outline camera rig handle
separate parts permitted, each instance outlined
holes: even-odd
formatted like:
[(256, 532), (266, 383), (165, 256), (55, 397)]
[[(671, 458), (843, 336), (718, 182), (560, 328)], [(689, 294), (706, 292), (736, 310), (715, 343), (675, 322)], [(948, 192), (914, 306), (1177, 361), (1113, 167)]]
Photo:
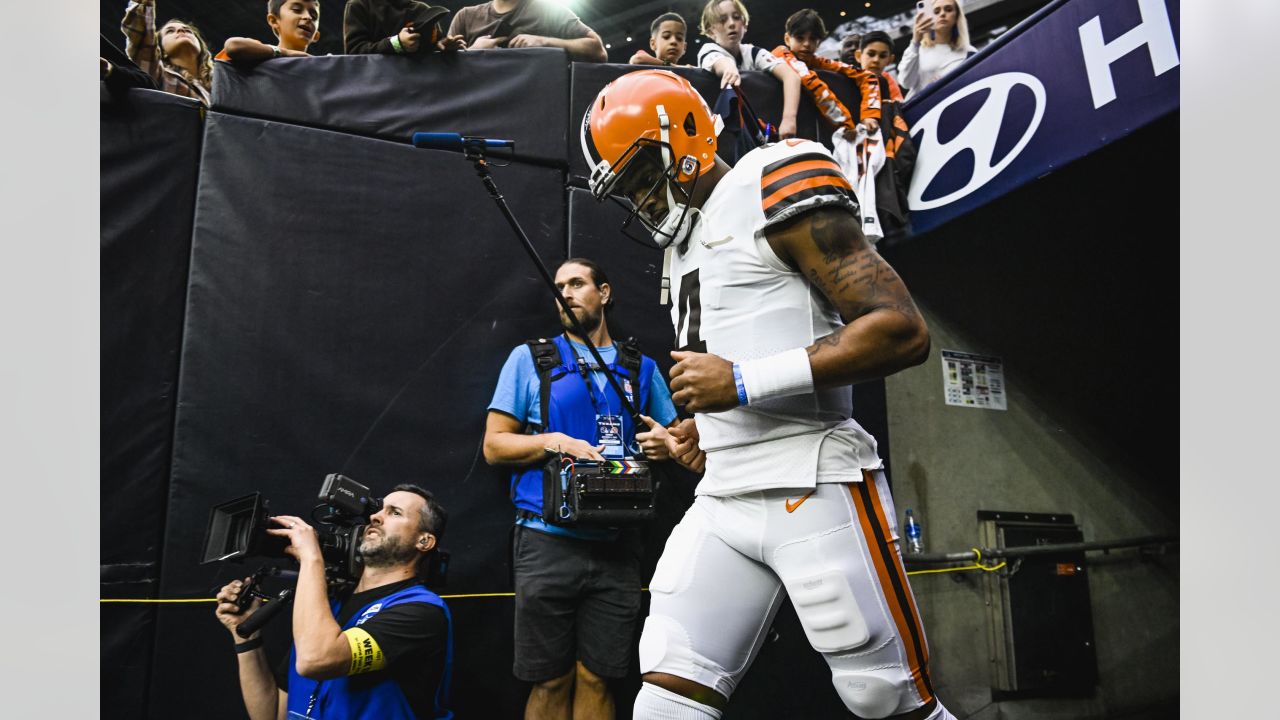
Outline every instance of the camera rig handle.
[(248, 638), (268, 623), (287, 607), (291, 606), (294, 596), (294, 588), (288, 588), (281, 591), (272, 601), (265, 604), (236, 628), (236, 634), (243, 638)]

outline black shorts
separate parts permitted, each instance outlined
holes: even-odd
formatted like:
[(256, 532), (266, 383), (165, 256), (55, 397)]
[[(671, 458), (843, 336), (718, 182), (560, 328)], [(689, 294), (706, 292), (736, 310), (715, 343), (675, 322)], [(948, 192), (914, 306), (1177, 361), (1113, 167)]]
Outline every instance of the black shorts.
[(589, 541), (548, 534), (517, 525), (514, 534), (515, 608), (515, 657), (513, 673), (519, 680), (540, 683), (567, 674), (580, 659), (589, 671), (604, 678), (624, 678), (635, 651), (635, 637), (641, 604), (640, 549), (637, 534), (626, 530), (617, 541)]

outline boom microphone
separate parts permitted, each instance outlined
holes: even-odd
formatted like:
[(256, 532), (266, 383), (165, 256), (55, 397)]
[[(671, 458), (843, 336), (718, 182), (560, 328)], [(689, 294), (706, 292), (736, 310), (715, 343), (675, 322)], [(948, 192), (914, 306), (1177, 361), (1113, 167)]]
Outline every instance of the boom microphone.
[(468, 148), (490, 149), (497, 148), (514, 148), (514, 141), (507, 139), (486, 138), (474, 136), (464, 136), (458, 133), (442, 132), (415, 132), (412, 137), (412, 144), (417, 148), (442, 150), (457, 152), (463, 152)]

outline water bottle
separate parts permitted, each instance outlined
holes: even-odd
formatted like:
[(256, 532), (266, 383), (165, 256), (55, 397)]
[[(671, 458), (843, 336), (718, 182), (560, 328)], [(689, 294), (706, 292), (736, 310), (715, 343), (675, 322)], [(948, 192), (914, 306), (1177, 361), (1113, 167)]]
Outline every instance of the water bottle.
[(905, 512), (906, 544), (906, 553), (912, 555), (923, 553), (922, 529), (914, 516), (912, 509), (908, 508)]

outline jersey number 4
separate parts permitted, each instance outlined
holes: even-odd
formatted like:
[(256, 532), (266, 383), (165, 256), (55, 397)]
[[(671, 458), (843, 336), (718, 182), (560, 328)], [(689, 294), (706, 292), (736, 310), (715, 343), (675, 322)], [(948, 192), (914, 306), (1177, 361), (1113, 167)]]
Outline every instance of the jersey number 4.
[(678, 301), (679, 313), (679, 320), (676, 330), (678, 344), (681, 337), (685, 338), (685, 343), (678, 350), (703, 353), (707, 352), (706, 343), (700, 337), (700, 322), (701, 318), (699, 270), (695, 269), (681, 277)]

